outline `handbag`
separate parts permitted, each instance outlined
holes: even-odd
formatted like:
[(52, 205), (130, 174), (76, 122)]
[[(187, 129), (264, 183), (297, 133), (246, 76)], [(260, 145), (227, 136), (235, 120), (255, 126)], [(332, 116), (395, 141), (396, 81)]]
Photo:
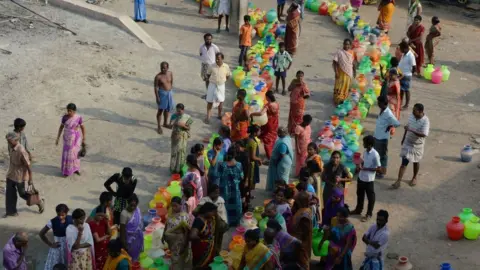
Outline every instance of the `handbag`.
[(85, 157), (87, 152), (87, 147), (85, 143), (82, 143), (81, 146), (81, 148), (78, 154), (79, 157)]
[(27, 187), (26, 193), (29, 195), (26, 201), (26, 202), (28, 206), (37, 205), (41, 203), (41, 199), (38, 191), (34, 186), (33, 184)]

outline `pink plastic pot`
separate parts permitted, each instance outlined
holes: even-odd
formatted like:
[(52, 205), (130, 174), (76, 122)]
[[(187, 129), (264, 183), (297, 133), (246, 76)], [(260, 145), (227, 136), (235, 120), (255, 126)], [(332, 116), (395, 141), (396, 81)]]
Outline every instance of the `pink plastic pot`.
[(432, 80), (431, 78), (432, 83), (436, 84), (440, 84), (442, 82), (443, 74), (440, 68), (436, 68), (432, 73)]

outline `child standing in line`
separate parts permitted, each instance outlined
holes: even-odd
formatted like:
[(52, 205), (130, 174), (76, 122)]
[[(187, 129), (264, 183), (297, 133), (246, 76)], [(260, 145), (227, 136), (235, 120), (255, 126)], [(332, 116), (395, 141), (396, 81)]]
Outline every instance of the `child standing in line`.
[(252, 31), (253, 27), (250, 23), (250, 19), (251, 19), (249, 15), (245, 15), (244, 18), (244, 23), (241, 27), (240, 29), (239, 42), (239, 47), (241, 50), (239, 58), (239, 66), (243, 66), (244, 61), (246, 65), (247, 59), (247, 53), (252, 44)]
[(289, 53), (286, 50), (285, 43), (280, 41), (279, 46), (279, 50), (276, 54), (273, 59), (273, 67), (275, 71), (276, 81), (276, 91), (278, 94), (278, 87), (280, 79), (281, 79), (282, 83), (282, 95), (286, 95), (285, 83), (285, 79), (287, 74), (287, 70), (291, 67), (293, 60)]
[(350, 214), (355, 215), (361, 215), (364, 205), (365, 194), (367, 195), (368, 203), (367, 212), (365, 216), (361, 218), (361, 222), (365, 222), (371, 219), (375, 202), (374, 181), (376, 176), (376, 172), (381, 170), (380, 156), (379, 156), (378, 152), (374, 149), (375, 139), (373, 136), (369, 135), (363, 138), (363, 142), (365, 150), (363, 154), (363, 163), (357, 166), (357, 171), (359, 171), (357, 185), (357, 205), (354, 211), (350, 212)]

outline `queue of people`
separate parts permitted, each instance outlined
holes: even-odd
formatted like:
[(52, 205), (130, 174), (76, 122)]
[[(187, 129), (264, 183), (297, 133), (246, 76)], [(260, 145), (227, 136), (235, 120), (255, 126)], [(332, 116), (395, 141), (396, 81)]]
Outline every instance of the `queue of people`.
[[(409, 107), (412, 74), (420, 74), (426, 53), (430, 63), (434, 62), (434, 48), (441, 33), (438, 17), (434, 17), (424, 47), (422, 41), (425, 30), (422, 24), (420, 1), (411, 0), (409, 11), (412, 22), (407, 31), (408, 40), (403, 40), (399, 47), (399, 55), (391, 59), (392, 68), (384, 76), (385, 94), (378, 97), (379, 115), (376, 121), (375, 134), (363, 137), (364, 153), (353, 175), (342, 163), (340, 151), (332, 152), (329, 162), (324, 164), (319, 154), (318, 146), (311, 141), (312, 116), (305, 113), (310, 91), (305, 80), (305, 73), (299, 69), (287, 89), (290, 94), (290, 105), (287, 128), (279, 125), (280, 109), (273, 91), (266, 92), (266, 104), (261, 112), (250, 114), (244, 89), (238, 90), (232, 112), (232, 127), (222, 126), (219, 131), (220, 136), (214, 140), (205, 160), (203, 144), (197, 144), (187, 151), (193, 120), (185, 111), (185, 104), (178, 103), (170, 118), (169, 112), (173, 109), (173, 75), (167, 62), (160, 63), (161, 72), (155, 77), (154, 91), (158, 108), (157, 114), (158, 134), (164, 133), (162, 127), (171, 129), (171, 173), (181, 173), (184, 164), (188, 169), (182, 176), (182, 197), (173, 197), (162, 241), (169, 244), (173, 269), (206, 269), (221, 250), (223, 237), (230, 227), (237, 226), (243, 214), (251, 209), (256, 184), (260, 183), (260, 166), (268, 165), (266, 190), (272, 193), (272, 201), (266, 205), (263, 215), (269, 219), (265, 231), (249, 230), (245, 233), (246, 244), (239, 269), (310, 269), (313, 230), (322, 228), (325, 232), (320, 246), (328, 239), (330, 243), (328, 254), (322, 261), (325, 269), (353, 269), (352, 256), (357, 243), (357, 233), (354, 226), (349, 220), (349, 215), (362, 215), (365, 195), (368, 201), (367, 210), (361, 221), (366, 222), (373, 218), (375, 199), (374, 180), (387, 174), (388, 160), (388, 143), (396, 128), (400, 126), (400, 110), (405, 98), (404, 110)], [(133, 262), (138, 261), (143, 248), (143, 226), (139, 200), (135, 192), (137, 182), (131, 168), (124, 168), (121, 173), (113, 174), (104, 184), (107, 191), (100, 194), (99, 203), (88, 216), (83, 209), (76, 209), (69, 215), (70, 210), (66, 204), (56, 205), (57, 216), (48, 221), (39, 234), (41, 239), (49, 248), (45, 269), (93, 270), (98, 269), (131, 269)], [(14, 122), (14, 131), (7, 134), (11, 165), (7, 174), (6, 217), (18, 215), (16, 210), (17, 194), (31, 205), (37, 205), (40, 213), (44, 212), (44, 201), (40, 199), (32, 203), (32, 192), (26, 192), (33, 184), (30, 164), (33, 157), (24, 132), (26, 121), (17, 118)], [(207, 115), (204, 122), (209, 124), (213, 107), (218, 109), (218, 118), (222, 117), (225, 98), (225, 84), (231, 75), (229, 66), (223, 62), (225, 56), (212, 41), (213, 35), (205, 34), (199, 53), (202, 60), (201, 75), (206, 87)], [(414, 174), (409, 186), (416, 185), (426, 137), (429, 132), (429, 121), (422, 104), (414, 105), (403, 135), (401, 153), (402, 161), (397, 180), (391, 188), (399, 188), (407, 166), (412, 161)], [(80, 175), (80, 157), (85, 154), (85, 126), (75, 104), (71, 103), (61, 121), (56, 142), (63, 133), (63, 146), (61, 168), (63, 176)], [(282, 80), (282, 94), (286, 96), (285, 82), (286, 72), (290, 69), (298, 43), (303, 1), (295, 1), (287, 11), (287, 34), (274, 61), (277, 94), (279, 81)], [(389, 236), (387, 225), (389, 214), (386, 210), (379, 210), (376, 221), (361, 238), (368, 248), (361, 269), (383, 269), (383, 259)], [(347, 97), (355, 76), (355, 59), (351, 50), (352, 42), (347, 38), (332, 60), (335, 75), (334, 104), (341, 104)], [(28, 235), (20, 231), (12, 237), (4, 248), (4, 268), (26, 270), (25, 256), (28, 245)], [(379, 7), (378, 27), (388, 34), (396, 2), (391, 0), (382, 0)], [(238, 63), (243, 64), (251, 44), (251, 32), (250, 17), (246, 15), (239, 38), (240, 54)], [(351, 212), (344, 201), (346, 185), (357, 177), (357, 205)], [(218, 33), (225, 14), (228, 32), (229, 11), (228, 1), (219, 1)], [(268, 123), (262, 127), (250, 124), (251, 117), (267, 113)], [(278, 14), (283, 15), (284, 1), (278, 1)], [(292, 176), (300, 181), (295, 187), (291, 188)], [(146, 21), (144, 15), (139, 10), (138, 21)], [(263, 142), (266, 156), (263, 160), (260, 151)], [(51, 229), (53, 233), (53, 240), (46, 236)], [(362, 5), (356, 2), (357, 9)], [(112, 184), (118, 187), (113, 191)]]

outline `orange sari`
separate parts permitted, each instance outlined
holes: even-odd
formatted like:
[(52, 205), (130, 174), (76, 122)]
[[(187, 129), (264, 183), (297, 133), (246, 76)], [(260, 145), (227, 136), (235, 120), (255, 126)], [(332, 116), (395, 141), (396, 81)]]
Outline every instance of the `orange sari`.
[(232, 116), (231, 120), (232, 124), (231, 129), (231, 138), (232, 142), (235, 142), (244, 139), (248, 138), (248, 127), (249, 123), (248, 118), (248, 105), (243, 102), (235, 101), (232, 111)]
[(290, 96), (290, 108), (288, 122), (288, 128), (289, 134), (295, 134), (296, 126), (302, 123), (305, 110), (305, 98), (309, 96), (310, 92), (307, 86), (304, 82), (299, 82), (298, 79), (293, 79), (289, 87), (289, 91), (291, 91)]
[(266, 155), (268, 159), (270, 159), (273, 148), (277, 138), (277, 132), (279, 124), (279, 106), (276, 102), (274, 103), (268, 103), (266, 104), (268, 120), (267, 124), (261, 127), (261, 134), (259, 137), (264, 145)]

